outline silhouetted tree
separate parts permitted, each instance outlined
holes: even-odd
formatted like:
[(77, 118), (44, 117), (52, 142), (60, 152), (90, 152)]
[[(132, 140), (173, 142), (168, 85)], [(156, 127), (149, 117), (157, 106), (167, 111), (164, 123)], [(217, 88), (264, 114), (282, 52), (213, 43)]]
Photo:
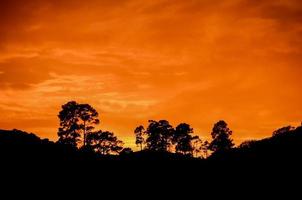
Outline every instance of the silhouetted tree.
[(93, 107), (88, 104), (79, 104), (79, 116), (81, 120), (81, 128), (83, 131), (83, 146), (86, 146), (86, 142), (87, 134), (91, 133), (95, 127), (95, 125), (99, 124), (100, 122), (98, 118), (98, 113)]
[(60, 126), (58, 132), (58, 134), (59, 138), (58, 143), (67, 144), (76, 147), (78, 142), (80, 141), (80, 130), (81, 130), (80, 126), (78, 122), (79, 121), (78, 110), (78, 104), (74, 101), (72, 101), (62, 106), (62, 112), (61, 110), (58, 116), (60, 120)]
[(203, 142), (199, 137), (200, 136), (195, 136), (192, 138), (193, 154), (195, 158), (199, 157), (206, 158), (208, 157), (208, 153), (209, 143), (208, 141)]
[(191, 128), (189, 124), (183, 123), (177, 126), (174, 132), (172, 140), (174, 145), (175, 144), (176, 144), (175, 149), (177, 153), (187, 154), (192, 155), (193, 150), (192, 141), (193, 137), (191, 135), (193, 132), (193, 128)]
[(203, 151), (202, 147), (203, 143), (201, 139), (200, 140), (199, 136), (195, 136), (192, 138), (193, 150), (193, 155), (196, 157), (201, 157), (202, 149)]
[(214, 126), (211, 135), (213, 140), (212, 141), (209, 146), (209, 149), (215, 152), (218, 151), (223, 151), (231, 149), (234, 145), (233, 140), (230, 138), (232, 134), (232, 132), (228, 127), (227, 123), (224, 121), (218, 121)]
[(60, 120), (60, 126), (58, 132), (59, 139), (58, 141), (59, 143), (68, 144), (72, 146), (76, 147), (80, 140), (82, 133), (84, 138), (83, 141), (83, 145), (86, 146), (86, 139), (87, 135), (93, 130), (95, 125), (99, 124), (98, 113), (94, 108), (87, 104), (79, 104), (74, 101), (72, 101), (62, 106), (62, 110), (60, 112), (58, 116)]
[(142, 152), (143, 148), (143, 144), (145, 143), (144, 134), (145, 136), (145, 129), (142, 125), (138, 127), (134, 130), (134, 131), (136, 138), (136, 144), (138, 147), (139, 145)]
[(202, 143), (201, 148), (201, 149), (203, 153), (203, 158), (207, 158), (209, 156), (208, 153), (210, 143), (207, 141), (206, 141)]
[(100, 130), (100, 131), (89, 133), (91, 134), (87, 135), (87, 148), (92, 148), (94, 151), (103, 155), (117, 154), (121, 152), (123, 148), (123, 142), (117, 139), (117, 137), (111, 132), (106, 131), (104, 132)]
[(174, 133), (174, 129), (173, 128), (169, 123), (168, 121), (164, 120), (157, 121), (151, 120), (150, 119), (149, 124), (149, 125), (146, 131), (147, 138), (146, 141), (147, 145), (147, 149), (153, 151), (169, 151), (172, 141), (172, 137)]

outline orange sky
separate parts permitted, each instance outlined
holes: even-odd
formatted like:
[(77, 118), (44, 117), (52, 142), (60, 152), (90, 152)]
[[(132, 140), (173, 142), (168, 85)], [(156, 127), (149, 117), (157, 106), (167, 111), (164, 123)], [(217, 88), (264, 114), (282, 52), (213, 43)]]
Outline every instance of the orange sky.
[(72, 100), (91, 104), (100, 112), (101, 122), (100, 128), (113, 131), (129, 146), (133, 146), (133, 130), (137, 125), (146, 124), (148, 119), (168, 119), (174, 126), (181, 122), (190, 123), (198, 134), (204, 138), (209, 136), (213, 124), (222, 118), (228, 122), (237, 142), (248, 139), (266, 137), (275, 129), (284, 125), (299, 125), (302, 119), (302, 65), (302, 5), (300, 0), (265, 0), (261, 1), (247, 0), (116, 0), (93, 0), (89, 1), (75, 0), (34, 0), (28, 1), (2, 0), (0, 7), (0, 128), (7, 129), (16, 128), (37, 133), (40, 137), (48, 137), (55, 141), (58, 124), (57, 115), (62, 104)]

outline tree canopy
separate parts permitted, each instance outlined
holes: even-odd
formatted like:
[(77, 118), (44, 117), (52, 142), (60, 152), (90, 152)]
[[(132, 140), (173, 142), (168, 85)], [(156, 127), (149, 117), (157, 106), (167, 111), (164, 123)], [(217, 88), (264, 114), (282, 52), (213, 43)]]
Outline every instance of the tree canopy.
[(171, 143), (174, 132), (174, 130), (172, 126), (167, 120), (159, 120), (161, 121), (150, 120), (149, 123), (149, 125), (146, 131), (146, 134), (148, 137), (146, 141), (147, 145), (147, 148), (152, 151), (169, 151), (169, 147), (171, 146)]
[(193, 155), (193, 152), (194, 148), (192, 144), (193, 136), (191, 135), (193, 132), (193, 128), (191, 128), (189, 124), (183, 123), (177, 126), (173, 135), (173, 143), (177, 145), (176, 146), (175, 148), (177, 153), (180, 153)]
[(60, 126), (58, 132), (59, 139), (58, 143), (67, 144), (72, 146), (77, 147), (80, 142), (82, 142), (84, 147), (86, 144), (86, 140), (87, 134), (91, 133), (95, 129), (95, 125), (99, 124), (98, 113), (93, 107), (88, 104), (80, 104), (74, 101), (70, 101), (62, 106), (62, 110), (60, 112), (58, 116), (60, 120)]
[(225, 121), (221, 120), (214, 125), (211, 135), (213, 140), (212, 141), (209, 146), (209, 149), (215, 152), (218, 151), (225, 151), (231, 149), (234, 145), (233, 141), (231, 138), (232, 132), (228, 127), (227, 123)]
[(117, 139), (117, 138), (113, 133), (108, 131), (104, 131), (104, 132), (100, 130), (92, 133), (87, 136), (87, 147), (90, 148), (96, 152), (102, 154), (102, 155), (119, 154), (123, 149), (123, 142)]

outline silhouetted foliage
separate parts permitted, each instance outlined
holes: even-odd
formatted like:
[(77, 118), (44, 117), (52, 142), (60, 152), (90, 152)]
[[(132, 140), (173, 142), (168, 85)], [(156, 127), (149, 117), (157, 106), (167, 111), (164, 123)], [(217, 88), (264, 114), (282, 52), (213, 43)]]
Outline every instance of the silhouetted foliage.
[(176, 144), (175, 149), (177, 154), (178, 153), (187, 154), (192, 156), (193, 154), (194, 147), (192, 146), (192, 142), (193, 138), (191, 134), (193, 133), (193, 128), (191, 128), (189, 124), (183, 123), (177, 126), (174, 132), (172, 140), (173, 144)]
[(104, 132), (100, 130), (100, 131), (95, 132), (91, 133), (87, 136), (87, 148), (92, 148), (94, 151), (103, 155), (118, 154), (123, 150), (123, 142), (117, 139), (117, 138), (113, 133), (108, 131), (104, 131)]
[(213, 154), (210, 159), (221, 160), (225, 160), (229, 162), (237, 162), (260, 163), (270, 163), (289, 164), (296, 161), (300, 162), (300, 158), (302, 153), (302, 126), (297, 128), (289, 127), (281, 128), (274, 132), (272, 137), (259, 140), (252, 140), (243, 142), (239, 147), (230, 150), (223, 153), (217, 154)]
[(203, 142), (200, 138), (199, 136), (194, 136), (192, 139), (193, 152), (193, 156), (197, 158), (207, 158), (208, 156), (209, 142), (207, 141)]
[[(257, 141), (253, 140), (243, 142), (239, 147), (233, 148), (234, 144), (231, 138), (232, 132), (228, 127), (227, 123), (223, 121), (217, 122), (214, 126), (211, 134), (213, 139), (211, 143), (207, 141), (202, 141), (200, 137), (193, 135), (193, 129), (189, 124), (181, 123), (174, 129), (172, 125), (166, 120), (162, 120), (158, 121), (150, 120), (146, 131), (143, 126), (137, 127), (134, 132), (136, 137), (136, 143), (142, 151), (136, 152), (129, 148), (123, 148), (123, 142), (119, 140), (112, 132), (106, 131), (94, 131), (96, 125), (99, 123), (97, 111), (87, 104), (78, 104), (74, 100), (62, 106), (62, 110), (59, 114), (60, 121), (59, 136), (59, 141), (56, 143), (52, 142), (47, 139), (41, 139), (33, 134), (29, 134), (18, 130), (8, 131), (0, 130), (0, 159), (31, 160), (47, 160), (56, 161), (67, 160), (104, 161), (102, 164), (112, 161), (145, 161), (149, 164), (152, 163), (169, 161), (193, 161), (190, 163), (200, 163), (212, 167), (221, 165), (216, 165), (216, 161), (223, 163), (242, 163), (255, 164), (272, 162), (275, 163), (294, 163), (301, 160), (302, 150), (302, 126), (296, 128), (289, 126), (279, 129), (274, 132), (272, 137)], [(83, 143), (82, 148), (77, 148), (79, 141)], [(208, 150), (215, 151), (209, 157)], [(166, 170), (170, 171), (172, 165)], [(142, 147), (146, 144), (146, 148)]]
[(81, 140), (81, 135), (83, 135), (83, 146), (87, 145), (86, 144), (86, 138), (89, 133), (93, 131), (95, 125), (99, 124), (98, 113), (94, 108), (87, 104), (79, 104), (73, 100), (62, 106), (62, 110), (60, 112), (58, 116), (60, 120), (60, 126), (58, 132), (59, 139), (57, 143), (72, 145), (70, 146), (76, 147)]
[(194, 136), (192, 139), (193, 151), (193, 155), (196, 157), (202, 157), (202, 154), (201, 156), (203, 149), (203, 143), (199, 136)]
[(87, 135), (91, 133), (94, 129), (95, 128), (94, 126), (100, 123), (99, 119), (98, 118), (98, 113), (93, 107), (88, 104), (79, 104), (79, 116), (81, 120), (82, 124), (81, 123), (81, 128), (83, 131), (83, 146), (85, 146), (87, 141), (86, 142)]
[(242, 142), (239, 146), (239, 148), (249, 148), (253, 147), (254, 144), (258, 142), (255, 140), (249, 140)]
[(153, 151), (160, 151), (164, 152), (168, 151), (172, 144), (172, 138), (174, 133), (174, 129), (173, 128), (169, 123), (168, 121), (164, 120), (157, 121), (151, 120), (150, 119), (149, 124), (149, 125), (146, 131), (147, 137), (146, 143), (147, 145), (147, 149)]
[(60, 123), (60, 127), (58, 133), (59, 138), (58, 143), (71, 145), (72, 146), (76, 147), (78, 142), (80, 141), (80, 128), (78, 124), (78, 118), (77, 113), (78, 105), (76, 102), (72, 101), (62, 106), (62, 110), (59, 114)]
[(145, 129), (142, 125), (138, 127), (134, 130), (134, 131), (136, 139), (136, 145), (139, 146), (140, 146), (140, 149), (142, 152), (143, 148), (144, 143), (145, 145), (145, 140), (144, 135), (146, 134)]
[(230, 138), (232, 134), (232, 132), (228, 127), (227, 123), (224, 121), (218, 121), (214, 126), (211, 135), (213, 140), (212, 141), (209, 146), (209, 149), (215, 152), (218, 151), (225, 151), (231, 149), (234, 145), (233, 140)]
[[(128, 148), (122, 149), (120, 141), (111, 133), (99, 131), (89, 135), (87, 139), (89, 142), (86, 148), (82, 149), (72, 148), (68, 145), (64, 145), (52, 142), (46, 139), (41, 139), (33, 134), (29, 134), (18, 130), (8, 131), (0, 130), (0, 159), (25, 160), (75, 160), (102, 160), (106, 161), (117, 160), (123, 160), (144, 161), (152, 163), (158, 161), (162, 162), (166, 161), (179, 160), (189, 161), (190, 160), (202, 163), (202, 159), (196, 159), (184, 155), (171, 153), (167, 151), (155, 151), (145, 150), (138, 152), (134, 152)], [(217, 151), (205, 160), (210, 166), (217, 161), (222, 161), (228, 163), (241, 163), (248, 162), (248, 164), (273, 163), (293, 163), (301, 161), (302, 149), (302, 127), (292, 128), (288, 131), (280, 135), (264, 139), (257, 141), (255, 140), (243, 142), (239, 147), (221, 151)], [(207, 157), (203, 151), (207, 146), (208, 142), (202, 142), (199, 137), (195, 136), (191, 141), (195, 150), (193, 150), (196, 157)], [(122, 155), (120, 156), (110, 157), (110, 154)], [(198, 147), (195, 147), (195, 142), (198, 143)], [(91, 151), (87, 148), (91, 146)], [(96, 156), (100, 154), (105, 156)]]
[[(162, 120), (158, 121), (150, 120), (149, 125), (146, 131), (145, 131), (143, 126), (140, 126), (135, 129), (136, 140), (136, 144), (142, 144), (143, 141), (147, 144), (146, 149), (150, 151), (171, 152), (175, 151), (177, 154), (181, 154), (191, 156), (197, 155), (203, 152), (203, 146), (201, 141), (198, 136), (193, 136), (193, 129), (189, 124), (183, 123), (180, 124), (174, 129), (172, 125), (166, 120)], [(146, 136), (146, 140), (145, 140), (143, 136)]]
[(294, 130), (295, 128), (291, 126), (287, 126), (282, 128), (281, 128), (273, 132), (273, 137), (277, 137), (282, 135), (285, 134), (286, 134)]
[(203, 157), (206, 158), (210, 155), (209, 154), (208, 152), (210, 143), (207, 141), (203, 142), (202, 145)]

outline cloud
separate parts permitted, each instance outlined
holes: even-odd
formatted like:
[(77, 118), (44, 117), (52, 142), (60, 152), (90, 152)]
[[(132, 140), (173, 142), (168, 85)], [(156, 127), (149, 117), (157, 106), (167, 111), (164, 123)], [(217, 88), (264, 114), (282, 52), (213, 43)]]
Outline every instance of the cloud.
[[(226, 118), (242, 139), (250, 136), (262, 136), (274, 127), (284, 124), (295, 122), (301, 118), (301, 96), (299, 92), (302, 83), (300, 78), (302, 58), (301, 17), (302, 6), (299, 0), (270, 0), (262, 1), (240, 0), (177, 0), (172, 2), (167, 0), (152, 1), (124, 0), (109, 1), (51, 0), (26, 2), (14, 0), (3, 0), (0, 9), (0, 91), (1, 127), (13, 128), (14, 122), (18, 129), (24, 127), (34, 130), (47, 131), (52, 137), (57, 121), (56, 116), (61, 104), (73, 99), (92, 104), (102, 112), (102, 127), (116, 131), (120, 136), (129, 137), (134, 126), (153, 118), (166, 118), (176, 123), (187, 118), (199, 132), (206, 134), (215, 120)], [(41, 124), (29, 123), (29, 119)]]

